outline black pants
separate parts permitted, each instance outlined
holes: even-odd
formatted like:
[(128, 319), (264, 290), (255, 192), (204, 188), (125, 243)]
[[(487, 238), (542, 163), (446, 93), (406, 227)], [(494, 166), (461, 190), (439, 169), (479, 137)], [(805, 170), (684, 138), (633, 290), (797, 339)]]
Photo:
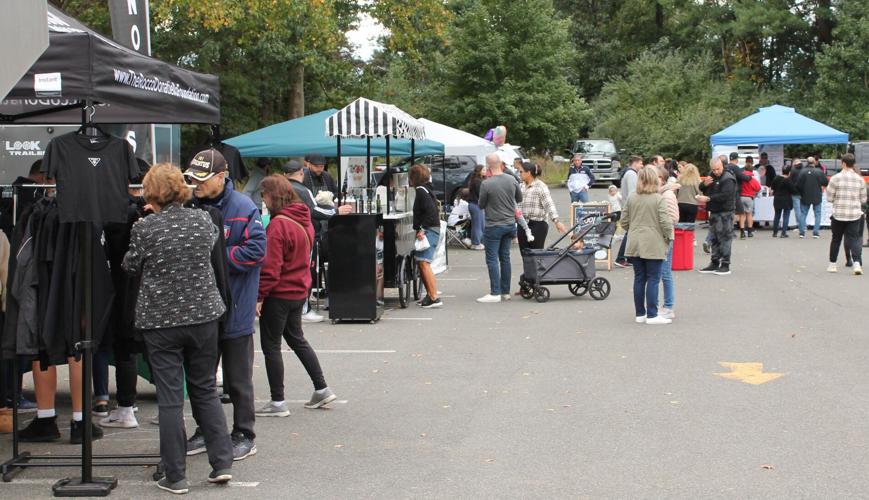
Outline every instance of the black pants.
[(696, 222), (696, 218), (698, 210), (698, 206), (696, 204), (684, 203), (678, 203), (679, 213), (679, 223), (692, 223)]
[(264, 354), (267, 376), (270, 387), (271, 399), (276, 402), (284, 400), (284, 368), (281, 350), (281, 341), (282, 337), (300, 360), (307, 372), (316, 390), (323, 389), (327, 387), (316, 353), (304, 337), (301, 320), (301, 314), (306, 300), (287, 300), (276, 298), (266, 298), (263, 303), (260, 325), (261, 346)]
[[(116, 398), (120, 407), (133, 407), (137, 396), (137, 383), (138, 375), (135, 355), (131, 354), (124, 359), (116, 350), (114, 354), (115, 362), (115, 374), (117, 391)], [(95, 401), (103, 398), (108, 401), (108, 370), (111, 347), (101, 344), (93, 358), (93, 392)]]
[[(254, 425), (255, 421), (255, 404), (253, 382), (252, 378), (254, 349), (253, 335), (247, 335), (242, 337), (219, 340), (219, 347), (222, 360), (223, 380), (223, 391), (230, 396), (233, 407), (233, 421), (232, 434), (240, 433), (250, 439), (255, 439)], [(198, 418), (194, 410), (194, 417), (198, 423)]]
[(844, 235), (846, 254), (846, 258), (849, 257), (853, 262), (862, 263), (862, 243), (861, 230), (863, 223), (862, 219), (851, 221), (840, 221), (831, 217), (831, 227), (832, 237), (830, 245), (829, 259), (832, 264), (837, 261), (840, 246)]
[(548, 223), (544, 221), (526, 220), (534, 238), (534, 242), (528, 242), (527, 237), (524, 231), (517, 231), (519, 246), (520, 250), (531, 249), (541, 249), (545, 248), (545, 242), (549, 227)]
[(216, 391), (215, 370), (218, 346), (217, 321), (202, 324), (162, 329), (145, 330), (143, 334), (152, 368), (152, 375), (157, 388), (159, 414), (160, 454), (167, 478), (173, 482), (186, 478), (186, 434), (183, 415), (184, 401), (184, 381), (185, 375), (190, 402), (205, 439), (210, 464), (214, 470), (231, 468), (233, 458), (233, 450), (226, 427), (226, 420)]

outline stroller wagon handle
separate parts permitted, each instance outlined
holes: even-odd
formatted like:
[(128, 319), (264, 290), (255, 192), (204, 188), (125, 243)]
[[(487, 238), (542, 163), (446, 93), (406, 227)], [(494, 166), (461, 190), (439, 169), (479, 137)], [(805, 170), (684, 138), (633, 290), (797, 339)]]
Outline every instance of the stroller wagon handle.
[(548, 248), (548, 250), (556, 250), (557, 245), (567, 236), (573, 234), (576, 229), (581, 226), (587, 225), (589, 221), (594, 221), (595, 225), (603, 221), (609, 221), (614, 220), (615, 214), (607, 213), (609, 214), (593, 214), (585, 215), (551, 245)]

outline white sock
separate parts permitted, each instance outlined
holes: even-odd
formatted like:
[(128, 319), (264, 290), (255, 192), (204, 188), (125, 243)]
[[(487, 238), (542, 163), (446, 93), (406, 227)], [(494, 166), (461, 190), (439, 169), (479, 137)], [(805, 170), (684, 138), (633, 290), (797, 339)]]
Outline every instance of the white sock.
[(50, 409), (44, 410), (38, 408), (37, 413), (37, 418), (51, 418), (56, 416), (56, 413), (54, 408)]
[(72, 417), (73, 421), (80, 422), (83, 420), (83, 412), (72, 412)]

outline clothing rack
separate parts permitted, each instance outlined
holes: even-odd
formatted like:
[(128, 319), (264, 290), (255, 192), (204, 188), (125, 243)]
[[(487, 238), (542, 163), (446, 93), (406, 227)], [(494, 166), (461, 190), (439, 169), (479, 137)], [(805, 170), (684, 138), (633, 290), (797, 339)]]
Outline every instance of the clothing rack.
[[(93, 467), (146, 466), (158, 466), (154, 475), (155, 481), (161, 475), (160, 454), (122, 454), (94, 455), (92, 445), (92, 408), (93, 334), (93, 270), (92, 266), (93, 246), (93, 224), (89, 222), (78, 222), (83, 235), (79, 242), (81, 266), (84, 275), (85, 317), (85, 327), (81, 341), (74, 346), (83, 359), (82, 377), (83, 437), (80, 455), (31, 455), (30, 451), (21, 452), (19, 448), (18, 419), (19, 388), (17, 383), (13, 384), (13, 443), (11, 459), (0, 464), (0, 476), (5, 483), (11, 481), (13, 476), (25, 468), (34, 467), (81, 467), (81, 476), (58, 480), (52, 488), (55, 497), (108, 496), (118, 483), (115, 476), (93, 477)], [(13, 225), (17, 216), (17, 188), (56, 188), (56, 184), (30, 184), (14, 186), (0, 185), (13, 188)], [(90, 101), (81, 102), (82, 110), (82, 127), (92, 123), (93, 113), (88, 117), (87, 110), (94, 107)], [(19, 374), (19, 360), (17, 354), (12, 361), (14, 374)], [(142, 185), (129, 185), (138, 188)]]

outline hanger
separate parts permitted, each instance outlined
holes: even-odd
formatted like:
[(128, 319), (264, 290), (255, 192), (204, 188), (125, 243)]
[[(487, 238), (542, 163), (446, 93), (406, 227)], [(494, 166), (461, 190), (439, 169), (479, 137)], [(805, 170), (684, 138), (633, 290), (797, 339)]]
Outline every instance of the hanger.
[(90, 107), (90, 114), (87, 123), (82, 124), (77, 131), (77, 133), (88, 137), (110, 137), (110, 135), (100, 128), (100, 126), (92, 121), (95, 114), (95, 107), (91, 105)]

